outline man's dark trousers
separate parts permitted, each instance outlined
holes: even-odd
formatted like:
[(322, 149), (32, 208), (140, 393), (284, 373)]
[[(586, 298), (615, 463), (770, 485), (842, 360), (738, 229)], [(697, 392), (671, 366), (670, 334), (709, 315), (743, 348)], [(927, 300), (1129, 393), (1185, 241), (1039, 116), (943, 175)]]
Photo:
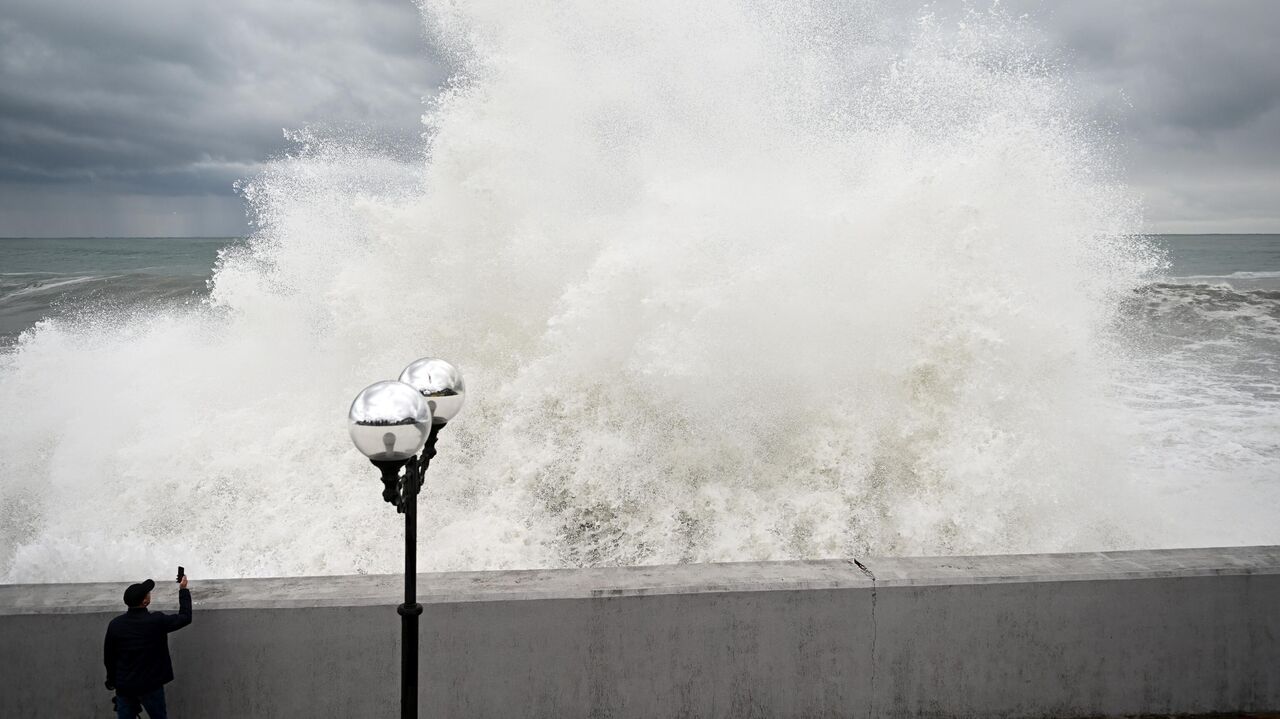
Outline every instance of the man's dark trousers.
[(142, 710), (146, 710), (149, 719), (167, 719), (167, 713), (163, 686), (154, 691), (134, 697), (129, 697), (117, 693), (116, 700), (117, 719), (136, 719)]

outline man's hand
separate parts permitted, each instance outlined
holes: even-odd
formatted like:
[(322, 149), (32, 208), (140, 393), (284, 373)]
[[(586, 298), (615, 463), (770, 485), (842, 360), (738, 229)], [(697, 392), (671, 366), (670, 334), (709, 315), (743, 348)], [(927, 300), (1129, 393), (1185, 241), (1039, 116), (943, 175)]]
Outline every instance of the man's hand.
[(188, 585), (188, 577), (184, 574), (181, 579), (179, 583), (179, 589), (186, 589)]

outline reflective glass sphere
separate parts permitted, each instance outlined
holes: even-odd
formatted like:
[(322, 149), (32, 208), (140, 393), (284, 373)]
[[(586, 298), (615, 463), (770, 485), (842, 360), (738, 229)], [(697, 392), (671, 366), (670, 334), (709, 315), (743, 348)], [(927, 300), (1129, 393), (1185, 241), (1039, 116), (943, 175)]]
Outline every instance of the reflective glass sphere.
[(366, 387), (356, 397), (349, 410), (349, 432), (355, 447), (371, 460), (384, 461), (405, 461), (417, 454), (424, 446), (432, 421), (431, 411), (426, 401), (415, 388), (398, 381), (381, 381)]
[(465, 384), (459, 370), (447, 361), (434, 358), (422, 358), (408, 365), (400, 375), (399, 380), (417, 389), (429, 404), (435, 423), (443, 423), (450, 421), (461, 409), (465, 400)]

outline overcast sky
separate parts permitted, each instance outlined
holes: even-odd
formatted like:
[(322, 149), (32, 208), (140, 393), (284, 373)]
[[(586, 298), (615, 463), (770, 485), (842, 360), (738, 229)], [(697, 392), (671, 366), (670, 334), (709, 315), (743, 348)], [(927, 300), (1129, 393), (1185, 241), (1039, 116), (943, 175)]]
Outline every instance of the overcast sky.
[[(289, 147), (281, 130), (311, 126), (362, 127), (379, 136), (412, 144), (420, 133), (423, 104), (446, 75), (425, 41), (416, 7), (411, 0), (229, 0), (213, 3), (186, 0), (0, 0), (0, 236), (232, 236), (247, 232), (243, 204), (231, 187), (237, 179), (252, 177), (266, 160)], [(1149, 232), (1280, 232), (1280, 3), (1269, 0), (1007, 0), (1016, 13), (1027, 12), (1044, 33), (1047, 48), (1067, 58), (1070, 76), (1096, 117), (1117, 128), (1129, 183), (1144, 197)]]

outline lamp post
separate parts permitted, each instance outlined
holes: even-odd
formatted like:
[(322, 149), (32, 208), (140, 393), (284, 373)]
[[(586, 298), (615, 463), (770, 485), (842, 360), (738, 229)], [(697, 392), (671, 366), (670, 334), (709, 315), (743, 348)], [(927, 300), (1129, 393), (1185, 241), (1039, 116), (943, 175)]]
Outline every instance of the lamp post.
[(465, 386), (460, 372), (446, 361), (423, 357), (407, 366), (396, 381), (381, 381), (368, 386), (357, 395), (349, 410), (349, 432), (354, 445), (380, 470), (383, 487), (382, 498), (405, 515), (405, 600), (397, 609), (402, 624), (402, 654), (401, 719), (417, 719), (418, 619), (424, 609), (416, 601), (416, 500), (431, 459), (436, 455), (435, 444), (439, 432), (460, 410), (465, 400)]

